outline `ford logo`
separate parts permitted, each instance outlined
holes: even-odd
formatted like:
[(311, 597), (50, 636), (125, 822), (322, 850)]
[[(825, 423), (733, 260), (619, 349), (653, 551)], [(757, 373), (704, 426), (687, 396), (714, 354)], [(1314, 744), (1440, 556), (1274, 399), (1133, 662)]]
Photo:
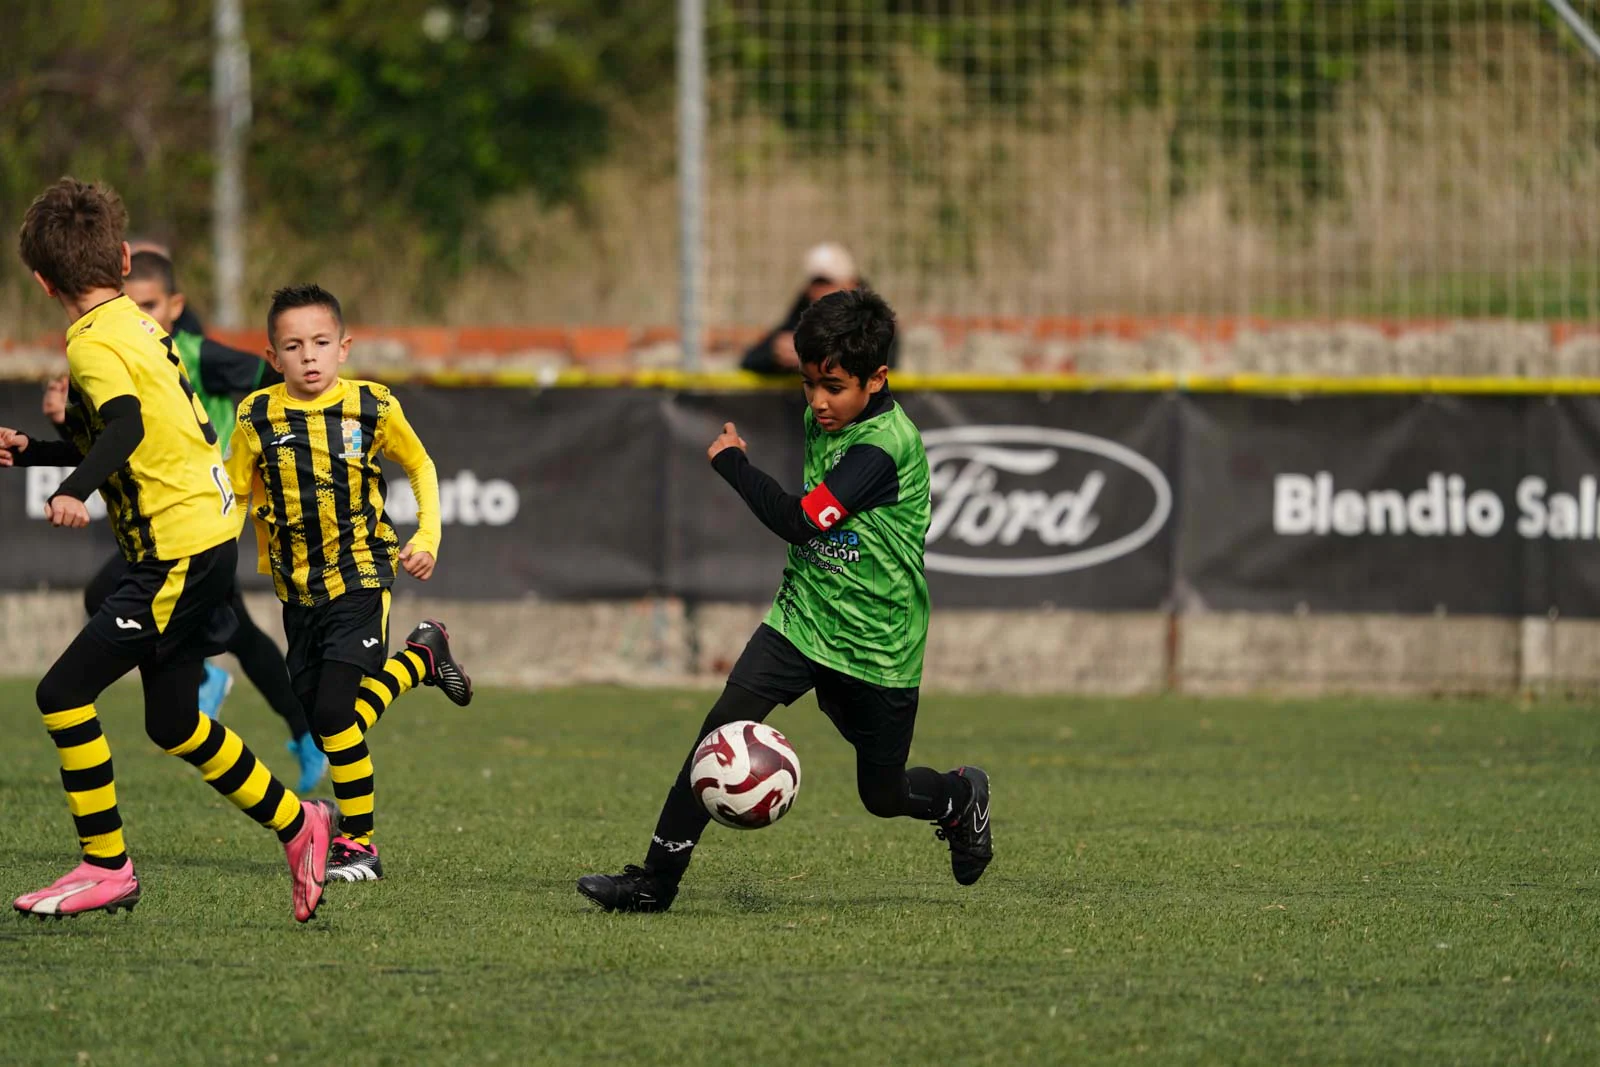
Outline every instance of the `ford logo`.
[[(930, 571), (973, 576), (1036, 576), (1090, 568), (1136, 551), (1157, 535), (1171, 513), (1172, 491), (1163, 471), (1143, 456), (1119, 443), (1073, 431), (1041, 427), (992, 425), (931, 430), (923, 433), (931, 479), (931, 514), (924, 565)], [(1108, 540), (1098, 506), (1109, 479), (1117, 479), (1112, 491), (1125, 497), (1129, 472), (1147, 484), (1154, 498), (1148, 516), (1132, 530)], [(1003, 474), (1009, 481), (1044, 478), (1056, 471), (1044, 484), (1001, 485)], [(1091, 457), (1089, 464), (1073, 460), (1068, 471), (1059, 469), (1070, 452)], [(1125, 516), (1129, 501), (1118, 499), (1114, 512)], [(958, 545), (981, 551), (955, 555)]]

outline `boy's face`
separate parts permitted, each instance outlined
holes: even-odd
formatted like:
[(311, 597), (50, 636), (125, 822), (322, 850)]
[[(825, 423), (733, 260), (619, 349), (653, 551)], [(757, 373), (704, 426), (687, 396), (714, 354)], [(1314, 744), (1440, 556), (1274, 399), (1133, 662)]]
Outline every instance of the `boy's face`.
[(148, 317), (159, 325), (166, 333), (171, 334), (175, 323), (185, 307), (185, 296), (181, 293), (168, 293), (160, 279), (128, 280), (124, 286), (124, 292), (140, 309)]
[(861, 414), (873, 396), (881, 391), (886, 383), (888, 366), (880, 366), (864, 383), (835, 364), (801, 363), (801, 369), (806, 399), (819, 426), (827, 433), (837, 432)]
[(298, 400), (315, 400), (338, 382), (338, 368), (347, 358), (350, 342), (332, 311), (323, 305), (286, 309), (277, 318), (267, 356), (273, 368), (283, 375), (289, 395)]

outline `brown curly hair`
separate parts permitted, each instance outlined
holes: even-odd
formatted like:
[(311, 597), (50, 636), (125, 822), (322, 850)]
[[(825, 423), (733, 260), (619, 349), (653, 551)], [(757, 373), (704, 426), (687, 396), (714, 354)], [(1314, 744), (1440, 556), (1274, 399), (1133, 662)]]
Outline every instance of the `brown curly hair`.
[(96, 288), (121, 289), (123, 282), (122, 247), (128, 216), (120, 196), (108, 184), (83, 182), (64, 176), (39, 195), (28, 208), (19, 234), (20, 256), (29, 269), (36, 272), (62, 294), (72, 298)]

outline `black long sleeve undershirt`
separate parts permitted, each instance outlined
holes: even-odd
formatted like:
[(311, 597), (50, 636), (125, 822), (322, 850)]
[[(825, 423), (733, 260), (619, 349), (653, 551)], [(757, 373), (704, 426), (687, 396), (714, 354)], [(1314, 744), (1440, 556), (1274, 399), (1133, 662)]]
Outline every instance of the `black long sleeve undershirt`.
[[(823, 531), (807, 516), (802, 498), (786, 492), (776, 480), (752, 465), (742, 449), (730, 448), (720, 452), (712, 462), (715, 470), (736, 489), (759, 520), (770, 530), (791, 544), (804, 544)], [(895, 462), (881, 447), (871, 444), (856, 444), (849, 447), (827, 476), (824, 485), (847, 514), (857, 514), (875, 507), (894, 503), (899, 497), (899, 478)]]
[(141, 406), (136, 396), (126, 395), (113, 398), (98, 410), (103, 427), (87, 455), (80, 453), (76, 445), (65, 441), (49, 441), (30, 436), (28, 448), (13, 457), (18, 466), (73, 466), (77, 467), (51, 497), (65, 495), (84, 501), (104, 484), (109, 477), (126, 464), (145, 436)]
[(82, 461), (83, 456), (75, 444), (64, 437), (58, 440), (49, 440), (37, 437), (30, 433), (28, 446), (23, 452), (13, 454), (14, 462), (18, 467), (35, 466), (58, 466), (73, 467)]
[(727, 448), (717, 454), (712, 461), (713, 468), (737, 491), (760, 521), (777, 536), (792, 544), (807, 544), (819, 531), (804, 514), (800, 497), (787, 493), (776, 480), (752, 464), (742, 448)]

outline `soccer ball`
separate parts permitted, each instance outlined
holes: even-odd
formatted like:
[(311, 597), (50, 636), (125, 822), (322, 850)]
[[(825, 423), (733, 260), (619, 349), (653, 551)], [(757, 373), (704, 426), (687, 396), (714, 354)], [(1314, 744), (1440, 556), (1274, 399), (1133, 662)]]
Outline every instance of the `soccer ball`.
[(792, 804), (800, 786), (801, 774), (798, 757), (789, 742), (779, 731), (761, 723), (746, 720), (730, 723), (708, 734), (697, 747), (691, 761), (689, 777), (693, 791), (713, 819), (724, 826), (740, 829), (763, 828), (778, 820)]

